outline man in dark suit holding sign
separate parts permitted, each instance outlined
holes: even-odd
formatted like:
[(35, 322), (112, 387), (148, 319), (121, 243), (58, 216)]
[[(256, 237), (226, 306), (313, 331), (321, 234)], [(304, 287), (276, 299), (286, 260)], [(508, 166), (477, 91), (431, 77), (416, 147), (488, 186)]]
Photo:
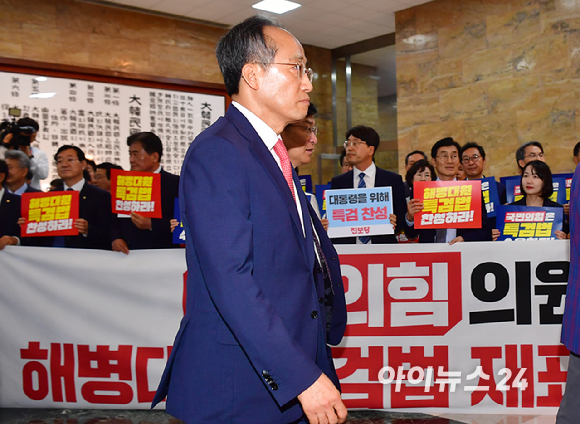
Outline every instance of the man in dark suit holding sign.
[[(219, 41), (216, 52), (227, 90), (233, 101), (225, 116), (199, 135), (191, 145), (185, 158), (180, 185), (181, 216), (186, 233), (188, 271), (186, 312), (153, 404), (167, 397), (167, 411), (188, 423), (289, 423), (308, 420), (312, 423), (345, 422), (346, 411), (336, 387), (326, 373), (333, 372), (324, 351), (325, 334), (324, 309), (313, 275), (317, 256), (307, 202), (279, 135), (288, 123), (303, 119), (307, 113), (312, 76), (302, 46), (292, 35), (264, 17), (253, 17), (234, 27)], [(333, 281), (335, 293), (342, 281)], [(332, 266), (337, 258), (327, 258)]]
[(162, 169), (160, 162), (163, 152), (162, 143), (158, 136), (150, 132), (139, 132), (128, 137), (127, 142), (129, 148), (131, 171), (160, 173), (162, 218), (149, 218), (132, 211), (129, 218), (118, 218), (115, 226), (112, 246), (114, 251), (119, 251), (128, 254), (131, 249), (145, 249), (172, 248), (177, 247), (173, 244), (170, 221), (174, 216), (174, 206), (175, 198), (178, 197), (179, 176), (169, 173)]
[(79, 192), (79, 218), (73, 224), (79, 231), (79, 235), (74, 236), (54, 237), (54, 247), (63, 247), (98, 249), (110, 250), (110, 237), (111, 223), (113, 216), (111, 210), (111, 197), (109, 193), (90, 184), (83, 178), (83, 170), (87, 167), (84, 153), (79, 147), (70, 145), (63, 145), (58, 150), (55, 157), (59, 177), (64, 181), (64, 191), (73, 190)]
[[(348, 131), (346, 135), (347, 139), (344, 144), (349, 164), (353, 166), (353, 170), (335, 177), (331, 180), (331, 189), (369, 188), (382, 187), (391, 187), (392, 193), (393, 212), (396, 217), (396, 232), (407, 229), (404, 217), (406, 211), (405, 190), (401, 176), (392, 172), (377, 167), (374, 163), (374, 156), (380, 142), (379, 134), (372, 128), (363, 126), (356, 126)], [(378, 244), (397, 243), (396, 235), (379, 235), (367, 237), (356, 237), (334, 238), (332, 243), (339, 244)]]

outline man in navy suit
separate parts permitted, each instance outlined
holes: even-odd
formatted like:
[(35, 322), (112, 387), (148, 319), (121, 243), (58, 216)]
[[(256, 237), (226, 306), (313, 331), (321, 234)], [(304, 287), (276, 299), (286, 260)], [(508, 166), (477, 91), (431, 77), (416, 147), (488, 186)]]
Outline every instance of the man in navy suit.
[[(454, 244), (458, 242), (471, 241), (492, 241), (491, 232), (492, 226), (487, 216), (485, 205), (482, 196), (481, 213), (482, 228), (438, 229), (412, 229), (408, 232), (411, 237), (419, 233), (419, 243), (445, 243)], [(438, 176), (437, 181), (455, 181), (459, 167), (461, 146), (451, 137), (445, 137), (434, 144), (431, 150), (432, 163), (436, 170)], [(424, 206), (423, 202), (418, 199), (411, 199), (408, 204), (408, 209), (405, 219), (412, 228), (414, 225), (414, 217), (416, 213), (422, 211)]]
[(9, 193), (4, 187), (3, 184), (8, 173), (7, 163), (3, 160), (0, 160), (0, 250), (3, 250), (6, 245), (15, 245), (19, 243), (20, 228), (17, 223), (20, 216), (20, 196)]
[[(374, 162), (374, 156), (380, 142), (379, 134), (372, 128), (364, 126), (356, 126), (348, 131), (346, 135), (347, 139), (344, 144), (349, 164), (353, 167), (353, 170), (335, 177), (331, 180), (331, 189), (392, 187), (393, 213), (391, 217), (391, 223), (396, 222), (395, 232), (408, 229), (404, 218), (406, 211), (406, 205), (405, 190), (401, 176), (392, 172), (377, 167)], [(378, 244), (397, 243), (396, 235), (379, 235), (368, 237), (349, 237), (332, 239), (334, 244)]]
[(570, 266), (562, 328), (561, 341), (570, 352), (565, 393), (560, 405), (556, 420), (556, 424), (578, 424), (580, 413), (580, 275), (579, 262), (580, 234), (580, 167), (577, 167), (574, 174), (571, 190), (570, 225)]
[(113, 217), (111, 205), (111, 197), (109, 193), (87, 182), (83, 176), (83, 172), (86, 167), (86, 162), (84, 153), (79, 147), (71, 145), (62, 145), (55, 155), (58, 174), (64, 183), (64, 191), (70, 190), (79, 191), (79, 218), (72, 224), (79, 230), (79, 234), (75, 236), (54, 237), (53, 246), (60, 247), (98, 249), (110, 250), (111, 242), (111, 222)]
[[(312, 75), (301, 44), (290, 34), (265, 17), (255, 16), (232, 28), (218, 43), (216, 53), (228, 93), (233, 101), (226, 114), (193, 141), (185, 158), (180, 184), (181, 216), (185, 227), (188, 270), (186, 314), (183, 319), (153, 404), (167, 397), (167, 411), (188, 423), (289, 423), (307, 420), (313, 423), (345, 422), (346, 412), (337, 387), (324, 372), (331, 372), (324, 346), (325, 340), (324, 303), (314, 277), (317, 256), (307, 201), (279, 134), (291, 122), (302, 120), (307, 112)], [(336, 258), (327, 258), (331, 267), (337, 266)], [(333, 280), (335, 294), (342, 282)]]
[(114, 251), (120, 251), (127, 254), (133, 249), (144, 249), (175, 248), (172, 237), (170, 222), (174, 217), (174, 208), (175, 200), (178, 196), (179, 184), (179, 176), (169, 173), (161, 168), (160, 162), (163, 152), (162, 142), (158, 136), (151, 132), (141, 132), (130, 135), (126, 141), (129, 148), (131, 171), (160, 173), (161, 196), (162, 218), (153, 218), (145, 217), (135, 212), (131, 212), (130, 218), (118, 218), (115, 222), (112, 247)]

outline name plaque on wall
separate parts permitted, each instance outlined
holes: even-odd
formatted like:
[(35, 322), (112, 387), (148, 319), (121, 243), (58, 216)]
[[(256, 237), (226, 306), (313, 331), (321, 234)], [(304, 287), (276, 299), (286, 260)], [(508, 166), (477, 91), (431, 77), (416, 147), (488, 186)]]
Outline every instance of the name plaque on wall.
[(61, 145), (70, 144), (78, 146), (97, 163), (110, 162), (120, 165), (126, 170), (130, 169), (126, 138), (135, 132), (150, 131), (158, 135), (163, 143), (163, 156), (160, 163), (167, 172), (179, 174), (187, 148), (195, 137), (225, 113), (226, 95), (207, 94), (185, 91), (174, 90), (62, 77), (42, 76), (42, 70), (37, 74), (29, 74), (0, 71), (0, 120), (10, 119), (9, 108), (20, 108), (22, 117), (28, 116), (39, 122), (40, 128), (34, 145), (46, 153), (52, 164), (49, 176), (42, 182), (45, 187), (53, 178), (57, 178), (56, 167), (51, 159)]

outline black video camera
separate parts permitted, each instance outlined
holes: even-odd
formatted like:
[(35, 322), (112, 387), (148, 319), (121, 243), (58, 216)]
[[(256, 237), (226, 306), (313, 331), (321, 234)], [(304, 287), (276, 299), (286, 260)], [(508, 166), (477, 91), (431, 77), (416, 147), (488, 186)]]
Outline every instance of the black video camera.
[[(19, 126), (16, 122), (16, 118), (20, 117), (21, 113), (20, 109), (16, 108), (9, 108), (9, 114), (12, 118), (12, 121), (5, 121), (0, 124), (0, 143), (9, 149), (12, 148), (17, 149), (21, 146), (30, 146), (31, 142), (31, 135), (37, 130), (33, 127), (29, 126)], [(8, 134), (12, 134), (12, 136), (8, 142), (5, 142), (5, 139)]]

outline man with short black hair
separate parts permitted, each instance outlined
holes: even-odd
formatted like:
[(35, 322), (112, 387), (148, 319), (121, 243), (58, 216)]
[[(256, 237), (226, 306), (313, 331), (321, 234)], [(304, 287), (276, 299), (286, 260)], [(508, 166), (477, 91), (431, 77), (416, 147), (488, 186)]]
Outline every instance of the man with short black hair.
[[(458, 242), (469, 241), (491, 241), (491, 228), (487, 218), (485, 206), (482, 198), (482, 228), (466, 229), (422, 229), (410, 231), (410, 237), (414, 236), (414, 231), (419, 232), (419, 243), (445, 243), (454, 244)], [(434, 144), (431, 150), (432, 162), (438, 176), (438, 181), (455, 181), (460, 161), (460, 156), (461, 146), (451, 137), (445, 137)], [(412, 226), (415, 214), (423, 209), (423, 202), (417, 199), (411, 199), (408, 204), (408, 211), (405, 218), (410, 226)]]
[(20, 216), (20, 196), (7, 192), (3, 185), (5, 179), (8, 173), (8, 168), (6, 163), (4, 160), (0, 160), (0, 250), (3, 250), (6, 245), (15, 245), (19, 244), (20, 227), (17, 222)]
[(405, 160), (405, 171), (408, 171), (414, 163), (420, 160), (423, 160), (428, 161), (427, 155), (422, 151), (420, 150), (415, 150), (406, 155)]
[(96, 166), (96, 170), (94, 174), (94, 179), (93, 184), (102, 189), (110, 193), (111, 191), (111, 169), (124, 170), (121, 166), (113, 164), (109, 162), (104, 162)]
[(8, 192), (21, 196), (24, 193), (37, 192), (41, 191), (28, 185), (26, 181), (29, 174), (30, 160), (26, 154), (20, 150), (8, 150), (5, 154), (5, 159), (8, 169), (4, 185)]
[(580, 162), (580, 142), (579, 142), (574, 146), (573, 153), (573, 158), (575, 165), (578, 165)]
[(522, 144), (516, 151), (516, 159), (519, 169), (520, 174), (522, 173), (523, 169), (528, 162), (535, 160), (539, 160), (545, 162), (545, 156), (543, 148), (541, 143), (537, 141), (530, 141)]
[[(395, 232), (404, 231), (407, 227), (404, 217), (406, 209), (405, 191), (401, 176), (393, 172), (381, 169), (374, 164), (374, 156), (380, 144), (380, 138), (378, 134), (373, 128), (364, 126), (355, 126), (346, 133), (347, 140), (344, 144), (349, 164), (353, 165), (353, 170), (333, 178), (331, 182), (331, 189), (390, 187), (392, 188), (393, 214), (396, 219), (396, 225)], [(397, 243), (397, 237), (393, 234), (388, 235), (378, 235), (367, 237), (346, 237), (333, 239), (333, 244), (378, 244)]]
[(339, 162), (341, 167), (341, 172), (339, 173), (343, 174), (352, 170), (352, 167), (348, 161), (348, 159), (346, 156), (346, 150), (343, 150), (342, 152), (341, 150)]
[(110, 250), (110, 242), (111, 223), (113, 216), (111, 210), (111, 197), (109, 193), (87, 183), (83, 176), (83, 172), (86, 167), (86, 162), (84, 153), (79, 147), (71, 145), (62, 145), (54, 156), (57, 166), (58, 175), (64, 182), (64, 191), (71, 190), (79, 192), (79, 218), (73, 224), (79, 231), (79, 235), (75, 236), (54, 237), (54, 247), (66, 247)]
[[(334, 316), (326, 315), (324, 288), (314, 276), (318, 249), (314, 242), (308, 205), (280, 134), (288, 124), (301, 120), (306, 116), (312, 84), (312, 70), (306, 67), (307, 59), (302, 46), (295, 37), (264, 16), (254, 16), (233, 27), (217, 42), (216, 55), (232, 102), (225, 115), (195, 138), (185, 157), (180, 184), (181, 217), (185, 228), (188, 271), (186, 313), (152, 405), (167, 397), (167, 412), (189, 423), (309, 423), (345, 422), (347, 413), (340, 397), (338, 379), (325, 345), (327, 340), (334, 344), (342, 338), (347, 322), (334, 324)], [(324, 258), (331, 273), (341, 273), (337, 255)], [(333, 280), (334, 294), (342, 293), (342, 279)]]
[(179, 176), (169, 173), (162, 169), (160, 162), (163, 152), (162, 142), (158, 136), (151, 132), (141, 132), (130, 135), (127, 139), (127, 144), (129, 148), (131, 171), (147, 172), (160, 174), (162, 218), (149, 218), (135, 212), (131, 212), (130, 219), (119, 217), (116, 222), (112, 247), (114, 251), (118, 251), (128, 254), (130, 250), (139, 249), (175, 248), (172, 237), (170, 222), (174, 217), (174, 208), (175, 200), (179, 194)]
[[(480, 180), (486, 177), (483, 172), (486, 163), (486, 154), (484, 148), (475, 142), (468, 142), (461, 148), (460, 155), (463, 168), (468, 180)], [(495, 180), (499, 201), (502, 205), (507, 203), (506, 194), (506, 186), (500, 182), (496, 181)]]

